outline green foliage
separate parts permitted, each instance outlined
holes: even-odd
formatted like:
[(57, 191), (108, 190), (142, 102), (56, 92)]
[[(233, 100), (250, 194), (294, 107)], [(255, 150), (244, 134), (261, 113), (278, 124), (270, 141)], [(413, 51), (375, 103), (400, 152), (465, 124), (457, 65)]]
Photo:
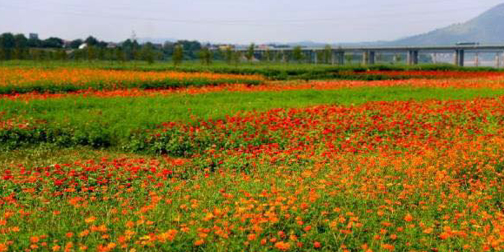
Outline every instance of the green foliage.
[(230, 46), (226, 47), (225, 51), (224, 52), (224, 59), (226, 63), (230, 65), (231, 64), (232, 64), (234, 56), (234, 53)]
[(251, 62), (254, 58), (255, 50), (255, 45), (253, 42), (248, 48), (246, 53), (245, 56), (247, 60), (247, 61)]
[(151, 43), (146, 43), (142, 48), (140, 53), (141, 55), (142, 60), (146, 61), (149, 64), (153, 64), (155, 59), (155, 55), (153, 47)]
[(293, 48), (292, 54), (293, 60), (299, 63), (305, 59), (305, 55), (303, 53), (301, 46), (297, 46)]
[(333, 56), (332, 49), (330, 45), (326, 45), (323, 50), (320, 58), (318, 59), (322, 62), (321, 63), (327, 64), (331, 64), (333, 59), (332, 60)]
[(242, 56), (242, 53), (239, 51), (235, 51), (233, 54), (233, 61), (236, 67), (237, 66), (239, 65), (237, 64), (240, 64)]
[(207, 66), (212, 64), (213, 55), (211, 51), (210, 51), (208, 47), (205, 47), (201, 49), (199, 53), (199, 56), (202, 64)]
[(174, 51), (173, 58), (173, 62), (175, 66), (179, 66), (182, 62), (184, 57), (184, 49), (182, 45), (176, 45)]
[(126, 59), (126, 54), (124, 52), (121, 48), (115, 48), (114, 50), (115, 60), (117, 60), (123, 63), (126, 62), (127, 58)]
[(86, 48), (87, 58), (88, 61), (93, 61), (95, 60), (97, 56), (95, 47), (90, 45), (89, 44)]
[(272, 54), (270, 50), (268, 49), (266, 49), (263, 56), (263, 61), (270, 62), (272, 59)]

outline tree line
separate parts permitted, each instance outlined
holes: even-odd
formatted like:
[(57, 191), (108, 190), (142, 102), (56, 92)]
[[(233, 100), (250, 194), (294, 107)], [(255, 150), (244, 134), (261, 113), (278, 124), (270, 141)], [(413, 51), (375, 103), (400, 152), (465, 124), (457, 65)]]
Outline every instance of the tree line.
[[(145, 61), (149, 63), (171, 60), (176, 66), (187, 60), (200, 60), (203, 65), (210, 65), (215, 60), (225, 61), (229, 64), (238, 64), (243, 61), (251, 62), (255, 61), (272, 62), (310, 62), (314, 55), (306, 55), (300, 46), (294, 47), (291, 51), (279, 52), (272, 52), (268, 50), (258, 53), (253, 43), (244, 51), (237, 51), (229, 45), (216, 50), (211, 50), (212, 44), (202, 44), (197, 41), (180, 40), (176, 42), (166, 42), (162, 44), (154, 44), (149, 42), (140, 44), (134, 39), (128, 39), (120, 43), (113, 43), (101, 41), (91, 35), (85, 39), (78, 39), (67, 41), (57, 37), (52, 37), (42, 40), (35, 38), (28, 38), (23, 34), (2, 33), (0, 37), (0, 61), (13, 60), (33, 60), (37, 61), (54, 60), (94, 61), (99, 60), (124, 62), (131, 61)], [(324, 50), (317, 52), (317, 63), (330, 64), (332, 60), (331, 47), (327, 45)]]
[[(200, 58), (206, 47), (197, 41), (182, 40), (175, 42), (167, 42), (161, 45), (150, 43), (139, 44), (135, 39), (128, 39), (120, 43), (111, 43), (99, 40), (91, 35), (85, 39), (76, 39), (69, 42), (57, 37), (51, 37), (43, 40), (36, 38), (28, 38), (23, 34), (4, 33), (0, 35), (0, 60), (91, 60), (128, 61), (141, 60), (152, 62), (159, 60), (168, 60), (174, 57), (179, 61), (184, 60), (192, 60)], [(177, 50), (182, 53), (181, 55), (176, 55)]]

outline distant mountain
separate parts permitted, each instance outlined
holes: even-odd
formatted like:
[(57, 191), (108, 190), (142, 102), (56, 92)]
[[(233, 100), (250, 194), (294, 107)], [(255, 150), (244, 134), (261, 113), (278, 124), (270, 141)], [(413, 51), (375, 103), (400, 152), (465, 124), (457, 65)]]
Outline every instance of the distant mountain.
[(455, 24), (450, 26), (432, 31), (425, 34), (418, 35), (386, 43), (388, 45), (447, 45), (454, 44), (458, 42), (477, 42), (485, 44), (500, 43), (504, 43), (504, 4), (500, 4), (477, 17), (467, 22), (459, 24)]
[[(354, 43), (345, 43), (331, 44), (332, 47), (345, 46), (374, 46), (413, 45), (452, 45), (459, 42), (478, 42), (482, 44), (504, 44), (504, 3), (503, 3), (483, 13), (477, 17), (464, 23), (456, 24), (447, 27), (434, 30), (430, 32), (393, 41), (378, 41)], [(283, 43), (266, 43), (270, 44), (309, 47), (321, 48), (328, 44), (310, 41), (299, 41), (301, 42)], [(178, 41), (173, 38), (140, 38), (139, 41), (142, 42), (163, 43), (166, 41)], [(244, 47), (249, 45), (240, 45)]]

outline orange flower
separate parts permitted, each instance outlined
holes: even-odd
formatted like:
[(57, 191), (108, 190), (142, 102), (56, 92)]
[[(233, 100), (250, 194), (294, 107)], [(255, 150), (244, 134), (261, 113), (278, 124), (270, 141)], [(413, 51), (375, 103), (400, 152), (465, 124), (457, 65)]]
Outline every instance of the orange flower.
[(408, 213), (404, 218), (404, 219), (406, 222), (410, 222), (413, 221), (413, 216), (412, 215)]
[(396, 248), (392, 245), (390, 244), (384, 244), (383, 243), (382, 248), (386, 250), (392, 251)]
[(95, 222), (97, 218), (93, 216), (90, 217), (85, 219), (85, 223), (89, 224)]
[(275, 243), (274, 247), (282, 251), (287, 251), (289, 250), (291, 245), (288, 243), (280, 241), (280, 242)]
[(449, 238), (450, 236), (450, 234), (446, 232), (443, 232), (439, 235), (440, 239), (444, 240)]
[(247, 237), (248, 240), (251, 241), (255, 240), (256, 239), (256, 235), (254, 234), (249, 234)]
[(423, 229), (423, 233), (427, 234), (431, 234), (434, 230), (433, 228), (428, 228), (424, 230)]

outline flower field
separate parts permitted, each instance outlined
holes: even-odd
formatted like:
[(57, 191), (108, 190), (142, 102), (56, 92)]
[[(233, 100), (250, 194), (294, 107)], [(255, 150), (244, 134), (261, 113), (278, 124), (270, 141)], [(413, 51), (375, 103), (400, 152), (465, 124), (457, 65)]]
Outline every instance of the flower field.
[(21, 68), (4, 67), (0, 69), (0, 94), (14, 94), (34, 92), (43, 93), (58, 93), (73, 92), (81, 90), (110, 90), (134, 88), (145, 89), (157, 89), (176, 88), (190, 86), (214, 85), (238, 83), (245, 84), (260, 84), (265, 78), (255, 75), (241, 75), (206, 73), (159, 72), (125, 71), (102, 70), (98, 69), (64, 68), (53, 69)]
[[(352, 81), (266, 82), (258, 86), (228, 85), (183, 88), (176, 90), (90, 90), (67, 94), (10, 94), (0, 97), (0, 201), (0, 251), (350, 251), (503, 251), (504, 244), (504, 77), (497, 73), (471, 73), (462, 77), (453, 77), (456, 73), (435, 74), (437, 78), (377, 81)], [(50, 157), (40, 154), (49, 149)]]

